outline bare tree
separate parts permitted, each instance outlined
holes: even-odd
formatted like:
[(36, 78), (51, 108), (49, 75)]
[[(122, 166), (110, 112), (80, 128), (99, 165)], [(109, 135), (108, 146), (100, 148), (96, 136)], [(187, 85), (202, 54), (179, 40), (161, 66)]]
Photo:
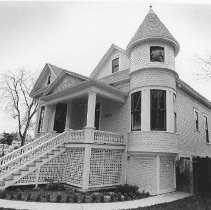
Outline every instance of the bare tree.
[(36, 101), (29, 96), (31, 90), (35, 82), (35, 77), (33, 77), (31, 73), (24, 70), (20, 70), (15, 73), (9, 72), (2, 74), (1, 82), (0, 86), (1, 94), (1, 101), (0, 101), (9, 112), (12, 117), (17, 120), (18, 126), (18, 131), (21, 141), (21, 145), (22, 147), (25, 143), (26, 135), (33, 123), (33, 117), (34, 117), (37, 110), (38, 105), (37, 105)]
[(198, 56), (197, 55), (195, 61), (197, 62), (195, 63), (197, 67), (197, 69), (198, 69), (200, 70), (196, 73), (195, 73), (198, 78), (200, 79), (207, 80), (211, 80), (211, 54), (208, 54), (202, 57)]

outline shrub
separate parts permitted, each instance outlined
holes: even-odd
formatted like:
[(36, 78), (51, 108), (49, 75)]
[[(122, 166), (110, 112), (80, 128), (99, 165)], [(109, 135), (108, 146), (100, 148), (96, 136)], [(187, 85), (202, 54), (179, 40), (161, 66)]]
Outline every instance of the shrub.
[(115, 197), (113, 193), (112, 195), (111, 193), (110, 202), (114, 202), (115, 201)]
[(19, 192), (17, 196), (17, 200), (22, 200), (22, 193)]
[(10, 199), (13, 200), (14, 198), (13, 193), (10, 194)]
[(105, 202), (104, 195), (101, 195), (100, 200), (101, 203), (104, 203)]
[(66, 203), (69, 203), (70, 201), (70, 196), (68, 194), (66, 197)]
[(84, 195), (82, 199), (82, 203), (86, 203), (86, 195)]
[(126, 202), (127, 200), (128, 202), (129, 198), (128, 194), (125, 194), (124, 199)]
[(31, 193), (28, 193), (26, 200), (26, 201), (30, 201), (31, 199)]
[(91, 200), (92, 203), (95, 203), (97, 201), (97, 197), (94, 193)]
[(134, 194), (139, 193), (138, 188), (138, 186), (125, 184), (120, 186), (116, 189), (122, 194), (126, 194), (132, 192)]
[(0, 194), (0, 198), (5, 199), (6, 197), (6, 192), (4, 191), (3, 190)]
[(40, 202), (41, 200), (41, 196), (42, 195), (38, 194), (35, 200), (35, 201)]
[(118, 193), (117, 196), (117, 201), (122, 201), (121, 194), (122, 193)]
[(61, 203), (62, 197), (61, 193), (59, 196), (58, 194), (56, 201), (57, 203)]
[(78, 203), (78, 196), (75, 194), (73, 198), (73, 202), (76, 203)]

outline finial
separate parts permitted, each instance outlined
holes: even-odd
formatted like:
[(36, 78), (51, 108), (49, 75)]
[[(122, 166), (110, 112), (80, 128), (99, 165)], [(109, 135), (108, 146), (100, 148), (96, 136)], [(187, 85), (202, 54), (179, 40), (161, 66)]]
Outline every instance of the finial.
[(150, 8), (149, 12), (153, 12), (152, 5), (150, 4), (149, 8)]

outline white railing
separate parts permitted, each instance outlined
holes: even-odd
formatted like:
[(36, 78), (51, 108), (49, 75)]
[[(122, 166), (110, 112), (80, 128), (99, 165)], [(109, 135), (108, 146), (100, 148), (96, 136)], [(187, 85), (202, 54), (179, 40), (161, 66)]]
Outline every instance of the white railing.
[(25, 153), (21, 154), (17, 157), (8, 162), (3, 165), (0, 166), (0, 181), (8, 175), (27, 165), (38, 158), (43, 156), (49, 152), (50, 151), (65, 143), (71, 142), (72, 138), (75, 139), (81, 140), (84, 135), (84, 131), (67, 131), (65, 132), (60, 134), (36, 146), (30, 150), (29, 151), (25, 151)]
[(95, 132), (94, 130), (94, 143), (109, 144), (121, 145), (125, 145), (124, 135), (118, 133), (103, 131), (96, 130)]
[(68, 130), (67, 133), (67, 139), (66, 143), (71, 143), (76, 141), (77, 142), (84, 142), (85, 138), (85, 131), (83, 130)]
[(1, 166), (13, 160), (29, 151), (33, 149), (39, 145), (53, 137), (56, 134), (52, 133), (48, 133), (44, 135), (32, 142), (23, 146), (16, 150), (8, 154), (1, 158), (0, 159), (0, 166)]

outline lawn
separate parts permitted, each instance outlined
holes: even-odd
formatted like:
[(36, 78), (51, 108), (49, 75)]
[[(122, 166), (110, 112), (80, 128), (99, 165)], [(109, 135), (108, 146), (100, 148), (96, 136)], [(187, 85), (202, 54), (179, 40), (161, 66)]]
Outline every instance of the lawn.
[(211, 197), (191, 197), (187, 198), (172, 202), (168, 203), (160, 204), (148, 207), (137, 208), (135, 209), (129, 209), (132, 210), (211, 210)]

